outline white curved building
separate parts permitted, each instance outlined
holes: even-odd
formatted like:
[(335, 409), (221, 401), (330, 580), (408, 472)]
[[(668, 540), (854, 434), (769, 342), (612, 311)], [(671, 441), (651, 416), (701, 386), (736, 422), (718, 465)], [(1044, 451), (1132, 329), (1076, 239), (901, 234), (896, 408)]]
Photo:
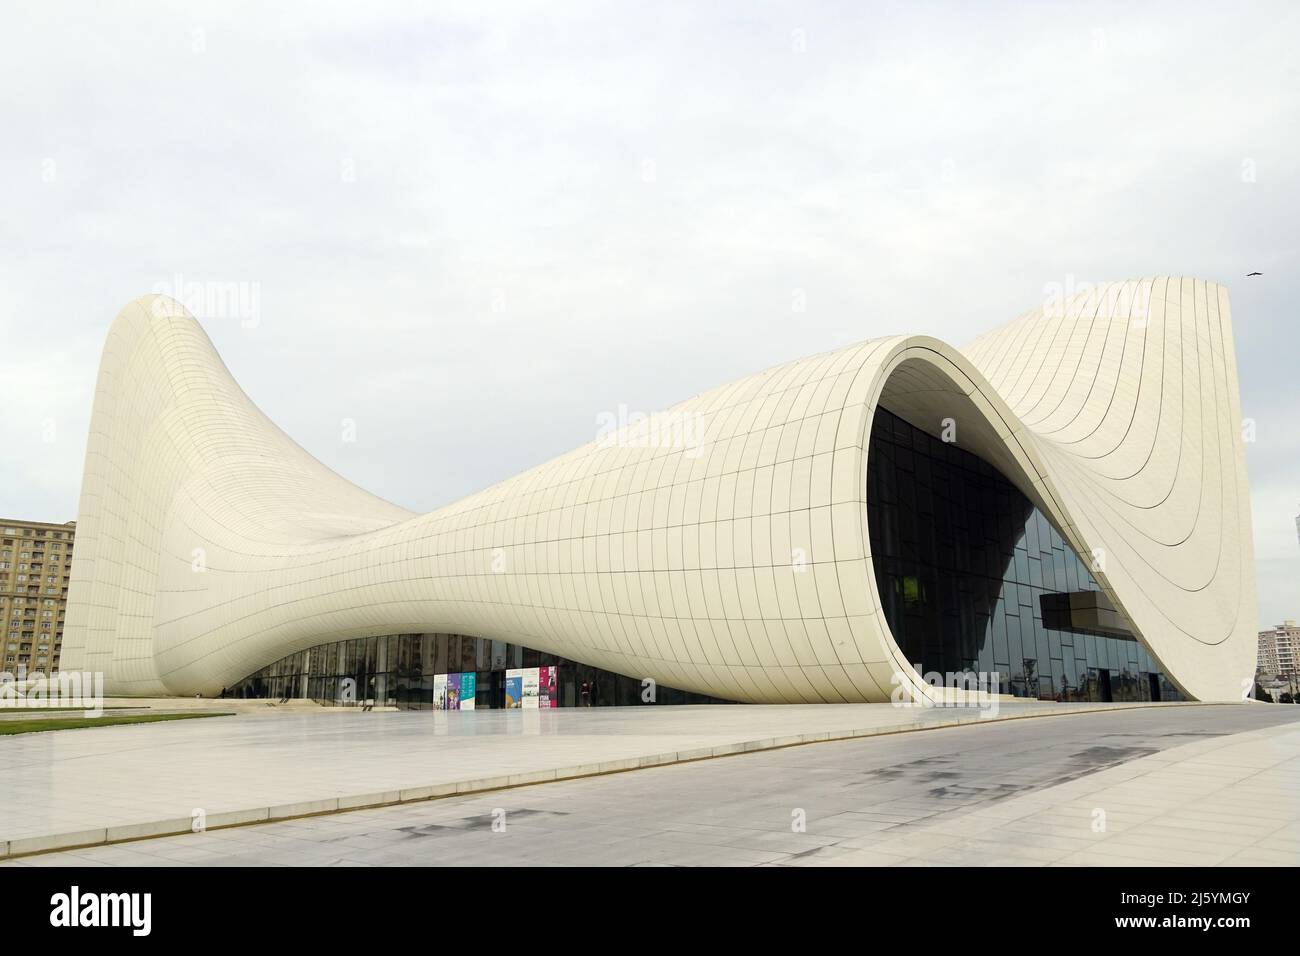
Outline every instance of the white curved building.
[(745, 702), (887, 701), (900, 683), (918, 696), (931, 693), (916, 668), (999, 670), (1010, 692), (1041, 696), (1096, 693), (1099, 672), (1146, 674), (1200, 700), (1240, 700), (1255, 671), (1256, 613), (1250, 518), (1228, 293), (1200, 279), (1162, 278), (1113, 284), (1024, 316), (959, 350), (933, 338), (905, 335), (876, 339), (760, 372), (687, 400), (647, 426), (632, 426), (434, 512), (418, 516), (355, 487), (311, 457), (262, 414), (235, 383), (198, 323), (170, 299), (132, 301), (113, 322), (100, 367), (83, 483), (63, 651), (64, 669), (104, 671), (109, 692), (124, 695), (213, 694), (287, 654), (326, 642), (364, 636), (439, 631), (495, 638), (665, 685)]

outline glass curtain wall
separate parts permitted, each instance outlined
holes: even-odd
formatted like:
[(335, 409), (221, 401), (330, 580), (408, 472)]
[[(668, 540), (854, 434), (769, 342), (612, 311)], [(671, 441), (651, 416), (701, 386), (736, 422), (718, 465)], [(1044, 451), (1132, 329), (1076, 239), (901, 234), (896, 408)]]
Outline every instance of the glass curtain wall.
[(1136, 638), (1071, 627), (1069, 615), (1058, 612), (1070, 593), (1100, 590), (1088, 567), (1030, 500), (988, 463), (953, 444), (938, 440), (882, 408), (874, 416), (869, 449), (867, 498), (869, 533), (878, 589), (888, 624), (901, 650), (922, 673), (998, 672), (1002, 694), (1063, 701), (1181, 699)]
[[(346, 640), (317, 646), (285, 657), (224, 690), (224, 696), (282, 699), (307, 698), (326, 704), (352, 702), (410, 709), (433, 709), (435, 680), (438, 675), (475, 673), (475, 709), (504, 707), (507, 669), (556, 666), (559, 706), (641, 705), (643, 689), (639, 680), (510, 643), (462, 635), (440, 634), (409, 634)], [(726, 703), (719, 699), (660, 685), (656, 689), (656, 704)]]

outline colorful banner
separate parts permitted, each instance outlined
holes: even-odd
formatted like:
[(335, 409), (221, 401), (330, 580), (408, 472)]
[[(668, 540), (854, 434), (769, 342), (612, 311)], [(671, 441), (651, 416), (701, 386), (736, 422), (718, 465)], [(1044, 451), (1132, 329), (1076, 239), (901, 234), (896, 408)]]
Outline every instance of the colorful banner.
[(522, 707), (523, 685), (523, 671), (519, 669), (507, 669), (506, 674), (505, 699), (505, 707), (509, 709)]
[(433, 706), (435, 710), (447, 710), (447, 674), (437, 674), (434, 678), (434, 699)]
[(461, 685), (462, 674), (458, 673), (447, 674), (447, 710), (456, 710), (460, 709)]
[(549, 666), (539, 668), (539, 706), (544, 709), (559, 707), (558, 692), (558, 667)]
[(465, 672), (460, 675), (461, 690), (460, 695), (460, 710), (474, 710), (476, 703), (476, 687), (477, 681), (475, 672)]

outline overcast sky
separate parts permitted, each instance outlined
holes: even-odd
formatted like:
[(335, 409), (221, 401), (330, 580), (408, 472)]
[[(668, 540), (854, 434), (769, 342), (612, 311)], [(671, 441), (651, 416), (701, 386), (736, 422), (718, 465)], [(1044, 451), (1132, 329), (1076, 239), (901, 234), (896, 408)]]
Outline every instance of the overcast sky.
[[(772, 364), (879, 335), (922, 330), (958, 345), (1040, 303), (1048, 285), (1168, 273), (1225, 281), (1232, 297), (1245, 414), (1258, 422), (1249, 454), (1262, 624), (1300, 617), (1300, 379), (1296, 297), (1300, 124), (1300, 5), (799, 3), (401, 4), (73, 4), (5, 3), (0, 60), (0, 516), (58, 521), (75, 517), (96, 366), (108, 323), (126, 301), (179, 282), (236, 283), (257, 303), (255, 322), (231, 313), (199, 316), (237, 380), (268, 415), (317, 457), (363, 487), (414, 510), (427, 511), (593, 439), (601, 413), (656, 409)], [(356, 442), (342, 441), (342, 420), (355, 421)]]

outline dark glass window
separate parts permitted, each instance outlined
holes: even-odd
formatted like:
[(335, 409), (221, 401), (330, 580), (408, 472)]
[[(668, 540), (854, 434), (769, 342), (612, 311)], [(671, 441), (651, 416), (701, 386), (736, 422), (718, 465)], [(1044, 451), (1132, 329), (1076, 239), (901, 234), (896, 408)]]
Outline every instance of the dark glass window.
[[(350, 703), (413, 709), (432, 709), (436, 674), (476, 672), (476, 708), (487, 709), (504, 707), (506, 669), (524, 666), (553, 666), (561, 669), (556, 683), (560, 706), (643, 706), (641, 679), (620, 675), (518, 645), (464, 635), (414, 634), (362, 638), (322, 644), (290, 655), (237, 682), (224, 692), (231, 697), (307, 697), (326, 704), (344, 702), (346, 681), (354, 681), (355, 697)], [(655, 703), (674, 704), (728, 703), (709, 696), (659, 685)], [(582, 682), (589, 684), (585, 701), (580, 692)]]
[(1005, 693), (1057, 700), (1147, 700), (1154, 686), (1165, 700), (1181, 699), (1133, 636), (1095, 631), (1076, 626), (1070, 593), (1100, 590), (1087, 567), (1043, 513), (998, 471), (973, 454), (931, 436), (882, 408), (875, 413), (869, 447), (867, 496), (869, 532), (877, 585), (885, 615), (899, 648), (922, 674), (998, 670)]

